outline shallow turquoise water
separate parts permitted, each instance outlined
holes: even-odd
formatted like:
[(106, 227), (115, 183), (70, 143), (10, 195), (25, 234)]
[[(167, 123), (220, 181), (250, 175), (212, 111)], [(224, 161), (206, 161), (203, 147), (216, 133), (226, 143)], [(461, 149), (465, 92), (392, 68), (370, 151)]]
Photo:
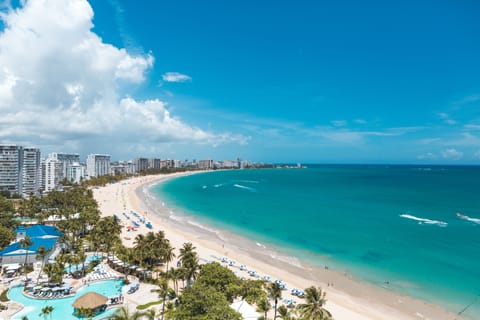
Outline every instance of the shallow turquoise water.
[[(288, 169), (225, 171), (182, 177), (154, 187), (161, 199), (178, 212), (193, 216), (196, 221), (232, 231), (280, 249), (319, 266), (327, 263), (380, 286), (388, 279), (391, 288), (439, 304), (453, 311), (459, 311), (480, 293), (480, 219), (480, 201), (480, 167), (344, 166), (319, 166), (306, 169)], [(468, 310), (467, 314), (473, 318), (480, 313), (480, 301)], [(460, 213), (467, 217), (459, 218), (455, 213)]]
[[(90, 263), (90, 262), (94, 261), (101, 260), (103, 257), (99, 255), (95, 256), (94, 255), (90, 255), (86, 257), (84, 265), (86, 269)], [(82, 264), (77, 264), (79, 265), (70, 265), (64, 269), (68, 273), (79, 271), (81, 270), (82, 266)]]
[[(44, 318), (39, 316), (41, 309), (47, 306), (51, 306), (54, 308), (50, 319), (75, 320), (79, 319), (73, 315), (74, 310), (72, 306), (73, 302), (78, 298), (88, 292), (96, 292), (108, 297), (118, 296), (121, 292), (121, 288), (123, 284), (123, 280), (109, 280), (92, 283), (79, 289), (73, 297), (58, 299), (43, 300), (30, 298), (23, 295), (23, 286), (15, 287), (9, 290), (8, 295), (9, 299), (24, 304), (24, 308), (11, 319), (21, 319), (25, 314), (29, 320), (43, 320)], [(99, 319), (114, 314), (115, 310), (111, 309), (95, 317), (94, 319)]]

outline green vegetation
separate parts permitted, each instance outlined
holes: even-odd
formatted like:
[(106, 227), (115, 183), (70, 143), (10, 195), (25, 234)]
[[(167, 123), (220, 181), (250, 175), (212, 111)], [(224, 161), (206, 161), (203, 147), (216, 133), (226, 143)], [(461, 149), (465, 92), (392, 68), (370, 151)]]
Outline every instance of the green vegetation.
[(54, 309), (53, 306), (44, 306), (46, 307), (42, 308), (41, 313), (38, 315), (41, 316), (46, 320), (49, 315), (51, 318), (51, 313), (52, 313)]
[(14, 232), (10, 229), (1, 225), (0, 226), (0, 248), (4, 248), (10, 244), (15, 238), (15, 236)]
[(9, 300), (8, 295), (7, 297), (8, 289), (5, 289), (0, 295), (0, 301), (3, 302), (8, 302)]
[(147, 303), (148, 304), (139, 305), (135, 308), (138, 310), (143, 310), (147, 309), (152, 306), (155, 305), (161, 304), (164, 301), (162, 300), (158, 300), (160, 301), (155, 301)]

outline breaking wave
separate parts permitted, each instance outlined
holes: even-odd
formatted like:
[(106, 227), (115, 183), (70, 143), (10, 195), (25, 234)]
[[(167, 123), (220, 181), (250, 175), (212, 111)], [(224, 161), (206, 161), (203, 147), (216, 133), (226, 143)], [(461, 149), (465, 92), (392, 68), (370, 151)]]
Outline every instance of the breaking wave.
[(412, 220), (417, 221), (418, 221), (419, 224), (423, 224), (436, 225), (443, 227), (445, 227), (449, 224), (446, 222), (437, 220), (433, 220), (425, 218), (418, 217), (408, 214), (400, 214), (399, 216), (403, 218)]
[(238, 184), (234, 184), (233, 186), (238, 188), (247, 190), (252, 192), (256, 192), (257, 190), (254, 188), (245, 186)]
[(460, 213), (456, 213), (456, 216), (460, 219), (464, 220), (478, 224), (480, 224), (480, 219), (478, 218), (472, 218), (468, 216), (464, 215)]

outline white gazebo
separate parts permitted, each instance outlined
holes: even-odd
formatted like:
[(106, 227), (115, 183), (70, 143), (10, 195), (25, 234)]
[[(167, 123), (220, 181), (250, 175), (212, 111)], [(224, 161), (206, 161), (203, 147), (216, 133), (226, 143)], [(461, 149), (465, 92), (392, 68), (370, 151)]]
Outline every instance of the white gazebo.
[(256, 311), (254, 307), (245, 301), (241, 301), (235, 302), (230, 305), (231, 308), (238, 312), (242, 315), (242, 319), (247, 320), (257, 320), (261, 315), (257, 312)]

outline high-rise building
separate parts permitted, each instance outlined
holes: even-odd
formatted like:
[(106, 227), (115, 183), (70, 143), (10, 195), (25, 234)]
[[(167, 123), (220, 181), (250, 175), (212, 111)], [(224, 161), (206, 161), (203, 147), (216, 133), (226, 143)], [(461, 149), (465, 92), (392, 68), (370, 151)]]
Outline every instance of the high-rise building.
[(21, 163), (22, 167), (21, 173), (22, 179), (21, 193), (25, 196), (38, 193), (41, 187), (41, 158), (40, 149), (36, 148), (23, 148), (23, 155)]
[(22, 166), (22, 155), (23, 157), (22, 147), (14, 145), (0, 145), (0, 191), (8, 191), (11, 193), (20, 194), (22, 190), (22, 185), (21, 187), (22, 179), (22, 174), (21, 170)]
[(149, 166), (149, 160), (146, 158), (137, 158), (133, 161), (135, 162), (137, 172), (143, 172), (147, 170)]
[(148, 161), (148, 168), (151, 169), (160, 169), (161, 163), (161, 159), (157, 158), (150, 158)]
[(63, 164), (57, 159), (50, 154), (48, 158), (43, 161), (43, 174), (44, 178), (42, 179), (44, 183), (43, 187), (45, 192), (49, 192), (55, 189), (63, 179)]
[(165, 168), (170, 169), (168, 168), (173, 168), (175, 164), (174, 161), (174, 160), (167, 159), (165, 160), (161, 160), (160, 167), (161, 168)]
[(56, 153), (49, 153), (49, 158), (55, 159), (59, 161), (61, 163), (62, 169), (60, 180), (62, 180), (67, 177), (67, 168), (69, 165), (76, 164), (80, 163), (80, 159), (79, 154)]
[(198, 168), (201, 169), (213, 169), (214, 165), (214, 161), (212, 160), (199, 160), (198, 163)]
[(86, 167), (87, 171), (87, 174), (89, 178), (102, 176), (104, 175), (108, 175), (111, 173), (110, 170), (110, 155), (94, 154), (89, 154), (87, 157)]
[(79, 183), (84, 179), (85, 175), (85, 167), (81, 165), (81, 164), (77, 162), (78, 163), (73, 163), (68, 165), (67, 168), (67, 172), (66, 179), (71, 182), (75, 183)]

